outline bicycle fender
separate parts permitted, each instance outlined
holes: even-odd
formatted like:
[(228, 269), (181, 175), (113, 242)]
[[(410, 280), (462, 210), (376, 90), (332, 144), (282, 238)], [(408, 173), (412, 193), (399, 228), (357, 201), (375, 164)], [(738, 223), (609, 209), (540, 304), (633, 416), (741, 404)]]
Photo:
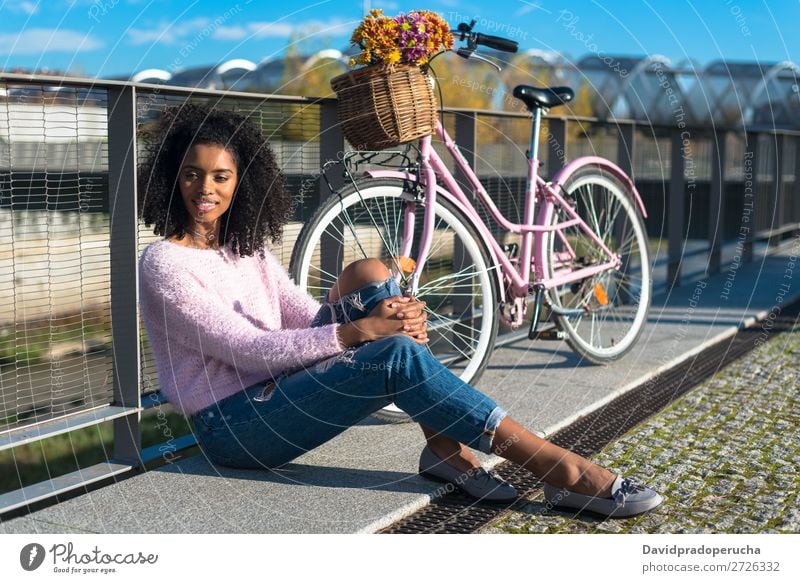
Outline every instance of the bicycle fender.
[(639, 193), (630, 177), (620, 168), (615, 164), (604, 158), (593, 156), (583, 156), (569, 162), (566, 166), (556, 173), (551, 182), (554, 187), (559, 188), (565, 183), (574, 172), (588, 166), (597, 166), (613, 175), (623, 183), (631, 192), (635, 202), (644, 218), (648, 217), (644, 204)]
[[(419, 178), (416, 174), (409, 172), (404, 172), (392, 170), (372, 170), (364, 172), (364, 175), (373, 178), (391, 178), (418, 182)], [(506, 302), (505, 284), (503, 278), (502, 269), (494, 269), (495, 276), (497, 280), (498, 284), (499, 295), (498, 299), (501, 304)], [(436, 187), (437, 196), (441, 196), (445, 198), (457, 208), (461, 208), (461, 204), (456, 199), (448, 190), (444, 189), (441, 185), (437, 184)], [(499, 266), (494, 250), (491, 245), (485, 245), (495, 266)], [(472, 225), (480, 235), (481, 230)], [(470, 221), (468, 216), (464, 215), (465, 220)]]

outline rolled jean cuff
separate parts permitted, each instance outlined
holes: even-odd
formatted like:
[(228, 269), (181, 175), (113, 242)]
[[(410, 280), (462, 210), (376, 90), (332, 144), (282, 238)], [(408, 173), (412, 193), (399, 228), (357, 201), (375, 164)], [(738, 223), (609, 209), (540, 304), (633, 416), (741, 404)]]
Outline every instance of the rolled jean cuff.
[(507, 410), (497, 405), (490, 413), (487, 418), (483, 432), (479, 440), (478, 449), (483, 452), (489, 454), (493, 453), (492, 448), (494, 438), (496, 430), (500, 423), (508, 414)]

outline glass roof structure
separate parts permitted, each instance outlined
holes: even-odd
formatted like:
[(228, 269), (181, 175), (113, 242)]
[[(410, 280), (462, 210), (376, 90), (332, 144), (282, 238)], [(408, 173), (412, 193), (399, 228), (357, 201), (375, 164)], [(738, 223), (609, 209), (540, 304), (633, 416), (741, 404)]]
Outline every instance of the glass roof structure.
[(777, 63), (744, 63), (717, 61), (707, 66), (701, 77), (702, 83), (693, 88), (688, 98), (697, 103), (709, 104), (706, 109), (706, 119), (720, 125), (769, 126), (800, 128), (800, 102), (798, 98), (798, 65), (788, 61)]
[[(264, 59), (258, 65), (246, 59), (232, 59), (218, 65), (181, 69), (172, 73), (161, 69), (147, 69), (129, 76), (129, 80), (136, 82), (163, 84), (186, 87), (194, 87), (206, 89), (248, 91), (267, 91), (279, 88), (284, 79), (286, 64), (283, 59)], [(325, 49), (304, 58), (302, 69), (312, 68), (319, 60), (330, 59), (347, 64), (348, 55), (337, 50)]]
[(659, 54), (640, 58), (621, 56), (591, 56), (583, 58), (577, 65), (577, 77), (573, 83), (578, 86), (588, 84), (592, 97), (592, 109), (596, 117), (604, 119), (630, 119), (646, 121), (653, 124), (676, 124), (678, 120), (688, 124), (702, 123), (702, 115), (695, 112), (688, 102), (686, 95), (687, 88), (696, 84), (696, 76), (690, 71), (677, 71), (669, 60)]
[[(556, 52), (531, 50), (514, 56), (514, 60), (525, 59), (540, 72), (549, 68), (550, 72), (541, 76), (553, 85), (567, 85), (589, 96), (591, 115), (603, 119), (630, 119), (656, 124), (675, 125), (679, 122), (695, 125), (728, 127), (773, 126), (783, 128), (800, 128), (800, 91), (798, 81), (799, 66), (792, 62), (768, 63), (715, 61), (704, 67), (689, 59), (675, 66), (667, 57), (659, 55), (636, 57), (599, 54), (586, 56), (576, 63)], [(148, 69), (130, 76), (132, 81), (217, 89), (270, 91), (280, 88), (287, 65), (282, 59), (265, 60), (257, 64), (244, 59), (233, 59), (219, 65), (180, 70), (171, 73), (160, 69)], [(346, 64), (350, 51), (326, 49), (304, 58), (303, 68), (311, 68), (320, 60), (329, 58)], [(512, 74), (513, 66), (506, 69), (506, 74)]]
[(716, 61), (703, 68), (693, 61), (686, 61), (676, 66), (666, 57), (655, 55), (640, 58), (599, 56), (593, 55), (578, 61), (572, 82), (573, 86), (588, 85), (592, 96), (592, 110), (595, 116), (604, 119), (635, 119), (655, 124), (676, 125), (681, 121), (687, 124), (726, 127), (759, 127), (800, 128), (800, 98), (798, 87), (798, 66), (792, 62), (770, 63), (740, 63)]

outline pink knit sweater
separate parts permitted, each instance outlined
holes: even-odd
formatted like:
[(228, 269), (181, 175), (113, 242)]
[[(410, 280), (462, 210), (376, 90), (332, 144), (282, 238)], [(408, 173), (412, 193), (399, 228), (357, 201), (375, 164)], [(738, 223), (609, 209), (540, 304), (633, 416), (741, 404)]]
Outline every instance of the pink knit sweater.
[(149, 245), (139, 259), (140, 281), (140, 306), (156, 362), (161, 391), (179, 412), (190, 415), (257, 382), (276, 377), (282, 372), (299, 369), (343, 351), (336, 335), (337, 324), (308, 328), (320, 304), (294, 284), (282, 264), (267, 250), (265, 259), (256, 256), (238, 257), (226, 248), (220, 251), (188, 248), (162, 239)]

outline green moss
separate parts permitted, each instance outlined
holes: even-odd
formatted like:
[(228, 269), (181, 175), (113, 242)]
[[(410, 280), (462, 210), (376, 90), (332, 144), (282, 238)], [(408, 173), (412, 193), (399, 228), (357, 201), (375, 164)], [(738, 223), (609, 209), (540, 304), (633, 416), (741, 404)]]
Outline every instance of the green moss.
[[(652, 460), (663, 455), (662, 467), (687, 472), (686, 478), (701, 483), (694, 492), (682, 482), (671, 477), (660, 482), (658, 472), (652, 481), (667, 500), (667, 506), (650, 514), (610, 524), (558, 514), (536, 515), (514, 512), (502, 518), (493, 528), (508, 532), (619, 532), (786, 532), (785, 514), (800, 503), (800, 476), (795, 471), (800, 452), (797, 428), (800, 424), (800, 396), (794, 387), (797, 365), (785, 356), (796, 354), (800, 345), (800, 334), (772, 336), (781, 340), (764, 344), (745, 357), (745, 361), (722, 370), (702, 385), (669, 405), (654, 417), (637, 426), (595, 456), (597, 463), (635, 475), (644, 467), (652, 468)], [(784, 508), (778, 513), (754, 501), (775, 499)], [(759, 490), (754, 492), (752, 481), (760, 477)], [(694, 446), (675, 445), (687, 441)], [(790, 481), (791, 487), (777, 483)], [(787, 429), (793, 438), (787, 438)]]

